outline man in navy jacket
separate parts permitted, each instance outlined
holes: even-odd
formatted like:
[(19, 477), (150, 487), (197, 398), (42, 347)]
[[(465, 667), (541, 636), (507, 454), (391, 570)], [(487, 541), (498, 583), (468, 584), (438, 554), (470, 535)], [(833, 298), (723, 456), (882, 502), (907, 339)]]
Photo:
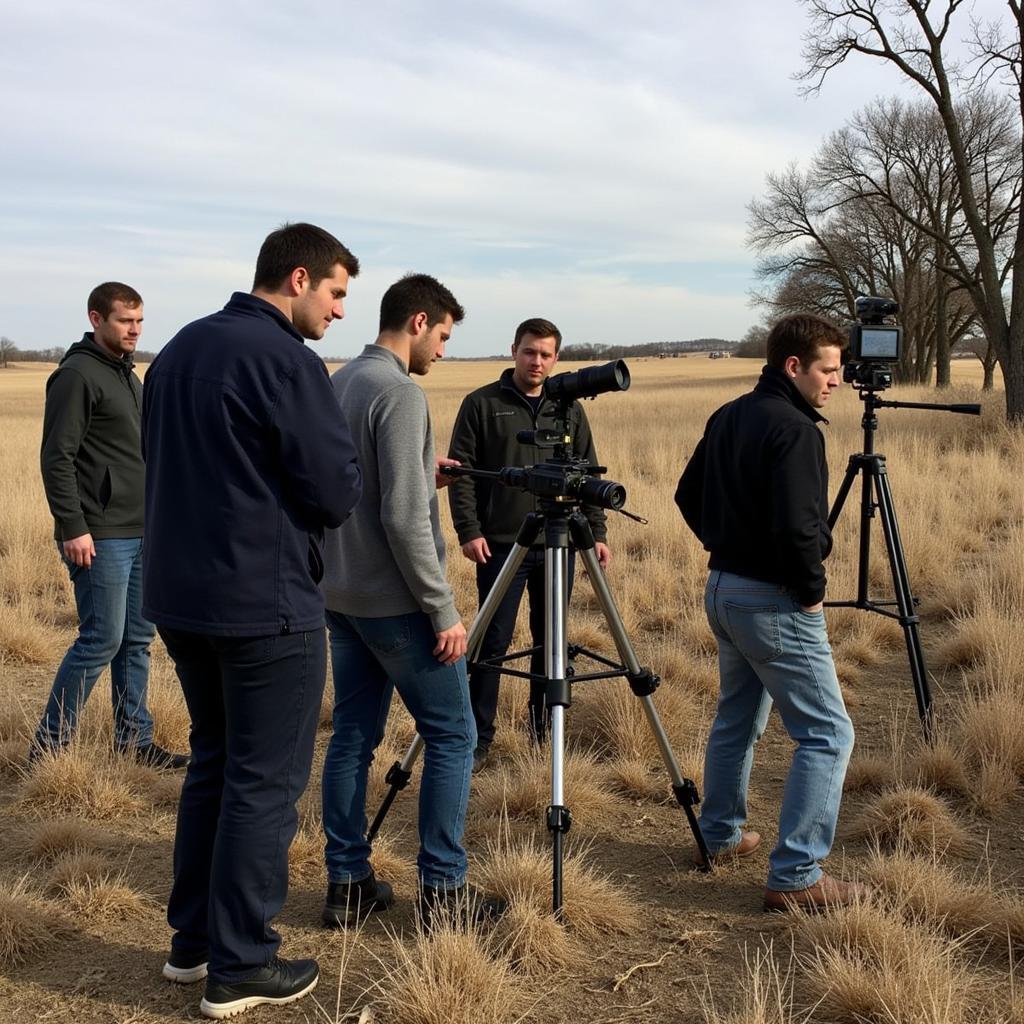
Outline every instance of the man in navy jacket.
[(159, 354), (146, 376), (142, 417), (147, 527), (143, 572), (144, 614), (155, 623), (175, 664), (191, 717), (192, 759), (180, 799), (168, 920), (175, 931), (164, 977), (185, 983), (208, 978), (201, 1012), (218, 1020), (259, 1004), (291, 1002), (313, 989), (319, 976), (316, 961), (277, 958), (280, 937), (270, 925), (287, 893), (287, 852), (297, 826), (295, 804), (307, 784), (327, 664), (321, 591), (323, 530), (343, 523), (361, 496), (361, 477), (352, 443), (321, 359), (302, 342), (321, 338), (332, 321), (341, 318), (349, 279), (358, 273), (359, 262), (335, 237), (310, 224), (289, 224), (270, 234), (260, 249), (252, 294), (235, 293), (223, 310), (184, 327)]

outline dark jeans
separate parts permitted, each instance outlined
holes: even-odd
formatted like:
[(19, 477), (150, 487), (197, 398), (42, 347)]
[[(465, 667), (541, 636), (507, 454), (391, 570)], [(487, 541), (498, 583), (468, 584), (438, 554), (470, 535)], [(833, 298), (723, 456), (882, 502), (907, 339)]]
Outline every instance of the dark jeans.
[(74, 565), (64, 555), (61, 543), (57, 545), (73, 586), (79, 621), (79, 635), (63, 658), (35, 736), (35, 747), (56, 750), (66, 745), (74, 734), (81, 710), (100, 674), (110, 665), (115, 747), (122, 750), (152, 744), (153, 723), (146, 704), (150, 657), (149, 646), (155, 634), (154, 626), (142, 616), (142, 538), (116, 538), (95, 540), (96, 555), (90, 568)]
[[(529, 625), (532, 641), (530, 645), (538, 649), (531, 657), (529, 672), (543, 678), (545, 670), (543, 650), (545, 631), (545, 552), (541, 546), (528, 551), (485, 632), (479, 655), (480, 660), (500, 657), (507, 653), (512, 640), (524, 588), (529, 599)], [(469, 675), (470, 696), (478, 735), (477, 748), (485, 751), (494, 739), (500, 675), (497, 669), (474, 668)], [(479, 605), (483, 604), (512, 549), (511, 545), (488, 542), (492, 555), (485, 564), (476, 564), (476, 573)], [(531, 681), (528, 708), (531, 729), (535, 738), (542, 738), (545, 730), (545, 681), (541, 679)], [(574, 571), (575, 553), (570, 551), (567, 578), (570, 597)], [(522, 669), (521, 662), (511, 666)]]
[(272, 960), (281, 939), (270, 923), (284, 903), (288, 884), (288, 850), (297, 828), (296, 803), (307, 785), (326, 672), (325, 631), (248, 638), (216, 637), (160, 627), (159, 631), (174, 662), (191, 718), (191, 760), (181, 793), (173, 858), (174, 880), (168, 906), (168, 921), (175, 930), (172, 946), (185, 955), (209, 950), (209, 974), (214, 980), (229, 983), (247, 978)]

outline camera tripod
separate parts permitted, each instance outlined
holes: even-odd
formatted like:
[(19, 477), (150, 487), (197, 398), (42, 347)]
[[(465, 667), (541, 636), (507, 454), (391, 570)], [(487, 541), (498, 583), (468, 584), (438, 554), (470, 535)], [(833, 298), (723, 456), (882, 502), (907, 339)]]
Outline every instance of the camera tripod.
[[(595, 552), (594, 539), (589, 522), (579, 510), (579, 502), (567, 498), (541, 501), (541, 511), (527, 514), (514, 545), (469, 631), (467, 658), (473, 663), (481, 648), (486, 629), (530, 547), (543, 535), (545, 558), (545, 637), (543, 646), (546, 689), (546, 705), (550, 712), (551, 800), (546, 813), (546, 825), (552, 837), (552, 906), (556, 916), (560, 916), (563, 898), (563, 841), (572, 824), (564, 792), (565, 721), (573, 683), (623, 676), (643, 705), (644, 712), (670, 777), (675, 798), (682, 807), (707, 871), (712, 863), (693, 808), (700, 800), (694, 781), (683, 777), (651, 697), (661, 680), (648, 668), (640, 666)], [(568, 598), (568, 555), (571, 544), (582, 560), (620, 658), (621, 665), (585, 648), (568, 645), (566, 626)], [(413, 765), (423, 748), (423, 739), (417, 734), (401, 761), (393, 764), (385, 778), (390, 787), (366, 836), (371, 844), (397, 794), (409, 781)], [(534, 653), (534, 648), (478, 663), (521, 678), (536, 679), (531, 673), (506, 669), (505, 663)], [(569, 662), (579, 654), (607, 669), (578, 675)], [(455, 473), (484, 475), (479, 471), (456, 468)]]
[[(980, 404), (944, 404), (889, 401), (881, 399), (873, 388), (863, 384), (858, 388), (861, 401), (865, 403), (862, 424), (864, 435), (864, 451), (850, 455), (845, 475), (829, 515), (828, 526), (834, 527), (855, 480), (860, 474), (862, 482), (857, 597), (851, 601), (825, 601), (826, 606), (859, 608), (898, 620), (903, 629), (917, 706), (925, 740), (930, 743), (933, 736), (933, 720), (932, 701), (919, 629), (920, 620), (916, 612), (918, 601), (912, 591), (884, 455), (874, 450), (874, 433), (878, 425), (876, 410), (880, 407), (930, 409), (976, 415), (980, 414)], [(894, 600), (874, 600), (869, 595), (869, 566), (871, 550), (871, 523), (876, 511), (880, 514), (895, 594)]]

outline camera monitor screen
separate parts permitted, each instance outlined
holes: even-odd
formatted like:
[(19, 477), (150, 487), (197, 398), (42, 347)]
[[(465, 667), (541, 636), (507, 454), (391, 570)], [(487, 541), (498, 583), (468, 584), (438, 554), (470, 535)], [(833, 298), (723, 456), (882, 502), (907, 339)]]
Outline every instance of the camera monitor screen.
[(898, 327), (886, 327), (862, 326), (860, 333), (860, 350), (859, 357), (863, 359), (890, 360), (896, 361), (900, 356), (899, 347), (900, 332)]

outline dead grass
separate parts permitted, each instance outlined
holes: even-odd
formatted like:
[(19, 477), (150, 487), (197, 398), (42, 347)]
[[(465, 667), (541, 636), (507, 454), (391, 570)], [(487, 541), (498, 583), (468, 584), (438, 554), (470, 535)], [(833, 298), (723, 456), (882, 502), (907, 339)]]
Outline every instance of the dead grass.
[[(770, 941), (761, 947), (752, 951), (744, 946), (743, 969), (737, 980), (739, 991), (738, 997), (731, 997), (730, 986), (723, 986), (720, 979), (713, 979), (706, 974), (703, 989), (697, 992), (703, 1024), (803, 1024), (811, 1019), (812, 1011), (798, 1012), (794, 1004), (792, 955), (782, 967)], [(723, 1003), (728, 1003), (728, 1009), (720, 1008)]]
[(844, 791), (849, 792), (880, 792), (895, 785), (897, 777), (895, 769), (891, 758), (875, 754), (855, 754), (849, 764), (844, 783)]
[(525, 991), (509, 965), (481, 933), (473, 929), (465, 931), (441, 924), (428, 935), (418, 931), (411, 942), (394, 937), (391, 949), (393, 963), (380, 963), (385, 976), (379, 981), (380, 994), (379, 1003), (383, 1018), (396, 1024), (510, 1024), (520, 1019), (528, 1005)]
[(581, 947), (551, 913), (540, 910), (535, 904), (519, 900), (511, 903), (508, 909), (495, 926), (495, 947), (517, 973), (530, 977), (542, 978), (579, 969), (585, 964), (586, 956)]
[(964, 956), (962, 943), (906, 920), (895, 910), (863, 902), (818, 918), (801, 918), (798, 923), (799, 934), (811, 943), (811, 949), (797, 957), (803, 980), (817, 1004), (815, 1017), (832, 1022), (890, 1022), (894, 1024), (966, 1024), (974, 1019), (969, 1006), (978, 1000), (981, 990), (978, 976), (972, 973)]
[(96, 852), (70, 852), (57, 857), (52, 864), (46, 880), (46, 890), (51, 893), (67, 893), (72, 887), (98, 883), (107, 879), (111, 872), (108, 860)]
[(970, 849), (971, 841), (966, 831), (942, 798), (926, 790), (907, 786), (899, 786), (894, 789), (881, 793), (869, 802), (849, 825), (845, 833), (852, 837), (869, 838), (884, 848), (904, 848), (917, 851), (965, 853)]
[(121, 921), (143, 918), (157, 906), (152, 898), (137, 891), (128, 885), (124, 873), (106, 875), (96, 878), (89, 876), (67, 882), (62, 888), (64, 903), (77, 915), (89, 921)]
[(70, 747), (58, 754), (44, 754), (31, 769), (22, 786), (22, 800), (24, 804), (42, 809), (49, 813), (60, 812), (80, 815), (101, 820), (109, 820), (138, 814), (145, 809), (145, 802), (123, 777), (114, 761), (80, 742), (73, 742)]
[(0, 967), (5, 969), (20, 965), (41, 954), (67, 937), (73, 929), (68, 921), (56, 913), (28, 888), (27, 876), (14, 881), (0, 881)]
[(79, 819), (65, 818), (39, 822), (30, 826), (24, 837), (25, 852), (42, 863), (52, 865), (56, 860), (67, 856), (101, 851), (105, 846), (105, 840), (101, 833), (88, 823)]

